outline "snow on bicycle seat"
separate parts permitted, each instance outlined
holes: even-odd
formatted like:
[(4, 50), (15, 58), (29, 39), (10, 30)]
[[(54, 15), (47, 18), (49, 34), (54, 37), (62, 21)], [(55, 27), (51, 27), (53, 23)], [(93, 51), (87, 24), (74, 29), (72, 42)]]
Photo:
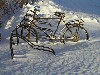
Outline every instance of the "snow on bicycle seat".
[(61, 15), (65, 16), (65, 13), (59, 12), (54, 12), (54, 16), (55, 15), (59, 17), (63, 16)]

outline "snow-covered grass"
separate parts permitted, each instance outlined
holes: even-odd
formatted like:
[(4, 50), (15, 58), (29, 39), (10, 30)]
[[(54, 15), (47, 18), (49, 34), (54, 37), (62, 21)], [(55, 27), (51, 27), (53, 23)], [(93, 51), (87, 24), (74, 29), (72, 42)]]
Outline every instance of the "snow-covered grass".
[(2, 39), (0, 43), (0, 75), (100, 75), (100, 18), (94, 18), (87, 15), (89, 14), (84, 15), (84, 13), (80, 12), (78, 13), (61, 9), (61, 8), (52, 1), (45, 0), (43, 4), (42, 0), (35, 4), (36, 7), (36, 5), (40, 6), (40, 11), (39, 13), (43, 14), (47, 14), (44, 16), (48, 17), (48, 14), (53, 15), (53, 12), (58, 11), (64, 12), (66, 15), (66, 19), (65, 17), (66, 22), (73, 19), (78, 19), (80, 18), (84, 20), (84, 26), (88, 31), (90, 37), (89, 41), (85, 40), (80, 40), (78, 43), (69, 41), (64, 44), (57, 42), (53, 44), (52, 44), (48, 41), (43, 42), (39, 42), (38, 44), (42, 44), (45, 46), (50, 46), (55, 50), (56, 54), (56, 56), (49, 52), (35, 50), (31, 48), (28, 44), (24, 42), (18, 45), (19, 46), (14, 46), (14, 51), (15, 55), (13, 60), (11, 59), (9, 45), (9, 41), (10, 33), (21, 20), (25, 14), (26, 10), (27, 11), (26, 7), (27, 8), (33, 9), (34, 6), (32, 5), (25, 7), (17, 13), (14, 15), (12, 17), (5, 25), (1, 30), (2, 35)]

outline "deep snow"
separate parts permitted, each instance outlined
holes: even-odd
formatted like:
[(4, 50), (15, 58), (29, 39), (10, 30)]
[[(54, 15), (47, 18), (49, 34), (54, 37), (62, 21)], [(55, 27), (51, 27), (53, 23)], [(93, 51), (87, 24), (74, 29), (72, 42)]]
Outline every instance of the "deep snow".
[[(53, 12), (57, 11), (61, 11), (66, 13), (66, 21), (68, 21), (74, 19), (82, 18), (85, 22), (84, 25), (87, 30), (88, 30), (90, 37), (89, 41), (84, 40), (80, 40), (80, 41), (76, 43), (72, 42), (66, 42), (66, 44), (58, 43), (60, 42), (56, 43), (52, 44), (52, 45), (47, 41), (38, 44), (40, 44), (49, 45), (49, 43), (54, 50), (55, 50), (56, 54), (56, 56), (48, 52), (40, 51), (32, 49), (28, 44), (24, 42), (20, 44), (18, 45), (20, 46), (14, 46), (15, 50), (14, 51), (15, 55), (13, 60), (11, 59), (9, 45), (9, 41), (10, 33), (14, 28), (21, 20), (25, 14), (25, 13), (27, 10), (28, 9), (24, 8), (15, 14), (5, 25), (1, 30), (2, 34), (2, 39), (0, 43), (0, 75), (100, 75), (100, 22), (99, 17), (97, 18), (92, 17), (87, 14), (80, 12), (78, 13), (61, 9), (57, 3), (56, 1), (56, 5), (54, 2), (45, 0), (44, 3), (40, 1), (38, 4), (34, 4), (40, 6), (41, 12), (39, 13), (46, 14), (48, 17), (48, 14), (53, 14)], [(34, 7), (32, 6), (27, 5), (27, 8), (32, 7)], [(64, 0), (63, 0), (61, 1), (66, 1)], [(86, 2), (88, 2), (87, 0)], [(34, 8), (30, 8), (32, 9)], [(46, 1), (48, 2), (45, 2)]]

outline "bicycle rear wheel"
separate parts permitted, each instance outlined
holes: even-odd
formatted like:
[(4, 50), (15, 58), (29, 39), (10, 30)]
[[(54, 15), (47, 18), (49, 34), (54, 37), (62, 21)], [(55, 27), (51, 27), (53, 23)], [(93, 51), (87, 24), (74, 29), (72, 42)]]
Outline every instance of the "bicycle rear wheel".
[(68, 28), (64, 33), (65, 41), (68, 40), (70, 40), (74, 42), (78, 42), (80, 40), (86, 40), (84, 39), (88, 40), (89, 38), (89, 36), (87, 30), (83, 27), (71, 26), (73, 27)]

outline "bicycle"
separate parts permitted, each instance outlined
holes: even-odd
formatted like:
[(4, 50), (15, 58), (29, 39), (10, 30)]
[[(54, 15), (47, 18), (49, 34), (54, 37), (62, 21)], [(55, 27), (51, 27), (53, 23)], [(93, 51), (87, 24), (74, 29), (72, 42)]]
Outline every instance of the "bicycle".
[[(73, 41), (74, 42), (79, 42), (77, 41), (85, 39), (88, 40), (89, 38), (89, 36), (87, 31), (83, 26), (84, 24), (83, 23), (84, 21), (82, 19), (73, 21), (73, 20), (69, 22), (65, 23), (64, 19), (65, 15), (65, 13), (59, 12), (54, 12), (54, 15), (58, 17), (56, 18), (50, 18), (52, 17), (45, 18), (47, 17), (43, 18), (45, 17), (40, 17), (37, 13), (37, 11), (40, 11), (35, 8), (33, 12), (33, 10), (27, 10), (30, 11), (34, 14), (30, 14), (26, 13), (26, 14), (23, 21), (29, 22), (31, 23), (26, 25), (29, 26), (27, 25), (32, 26), (29, 28), (34, 28), (38, 33), (38, 37), (35, 38), (41, 39), (39, 38), (44, 39), (48, 39), (52, 42), (54, 43), (54, 42), (59, 40), (60, 42), (64, 43), (69, 40)], [(56, 29), (54, 30), (47, 28), (39, 26), (39, 24), (43, 24), (41, 25), (45, 24), (50, 25), (48, 26), (52, 27), (52, 24), (47, 22), (47, 21), (51, 19), (55, 20), (59, 20), (57, 24)], [(32, 17), (34, 19), (30, 20), (28, 19), (28, 17)], [(65, 24), (62, 26), (60, 26), (61, 21), (62, 22)], [(30, 32), (29, 30), (29, 32), (28, 35)], [(44, 21), (46, 22), (43, 22)]]

